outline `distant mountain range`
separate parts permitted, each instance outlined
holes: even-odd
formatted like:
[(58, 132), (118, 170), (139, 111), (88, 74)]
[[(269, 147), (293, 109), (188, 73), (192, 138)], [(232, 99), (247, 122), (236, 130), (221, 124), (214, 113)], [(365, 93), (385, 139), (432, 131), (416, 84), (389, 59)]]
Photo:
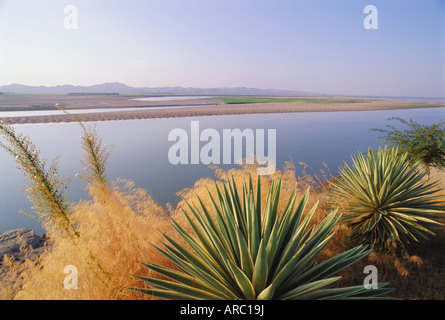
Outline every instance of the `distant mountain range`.
[(65, 85), (51, 86), (31, 86), (20, 84), (13, 84), (0, 86), (0, 93), (30, 94), (116, 94), (134, 95), (145, 94), (170, 94), (193, 95), (265, 95), (290, 96), (321, 95), (309, 92), (285, 90), (263, 89), (242, 87), (218, 88), (187, 88), (175, 86), (176, 87), (144, 87), (138, 88), (129, 86), (125, 84), (117, 82), (87, 86)]

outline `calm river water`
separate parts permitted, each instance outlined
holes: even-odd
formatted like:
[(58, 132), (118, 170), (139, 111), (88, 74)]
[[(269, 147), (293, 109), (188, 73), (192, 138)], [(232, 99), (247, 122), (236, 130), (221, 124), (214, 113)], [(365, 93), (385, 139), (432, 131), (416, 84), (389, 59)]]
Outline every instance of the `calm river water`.
[[(266, 129), (276, 129), (276, 156), (277, 166), (280, 170), (286, 161), (293, 161), (299, 171), (299, 162), (305, 162), (315, 170), (323, 169), (323, 161), (327, 164), (332, 174), (336, 174), (339, 166), (345, 161), (350, 162), (350, 156), (358, 151), (366, 151), (368, 147), (376, 148), (382, 144), (379, 140), (381, 133), (369, 131), (373, 128), (384, 128), (388, 124), (399, 125), (385, 120), (390, 117), (400, 117), (407, 120), (411, 119), (422, 124), (431, 124), (445, 119), (445, 108), (347, 112), (266, 114), (185, 118), (154, 119), (96, 122), (98, 132), (106, 144), (115, 146), (109, 161), (108, 174), (112, 179), (123, 178), (131, 179), (139, 186), (144, 188), (161, 204), (176, 204), (178, 200), (176, 193), (184, 188), (192, 186), (201, 177), (213, 176), (213, 171), (203, 164), (173, 165), (168, 161), (168, 152), (174, 142), (167, 140), (170, 130), (181, 128), (190, 133), (191, 121), (199, 121), (201, 131), (208, 128), (216, 129), (222, 135), (223, 129)], [(43, 157), (49, 160), (59, 156), (60, 173), (74, 178), (67, 191), (69, 201), (88, 199), (83, 182), (73, 176), (82, 170), (82, 152), (79, 138), (82, 133), (78, 124), (74, 123), (29, 124), (15, 125), (17, 131), (29, 135)], [(38, 222), (20, 212), (31, 212), (30, 205), (24, 194), (16, 189), (24, 186), (24, 178), (10, 155), (1, 148), (0, 153), (1, 178), (0, 183), (0, 232), (17, 228), (31, 228), (40, 234), (44, 232)], [(222, 168), (229, 168), (235, 165), (221, 165)]]

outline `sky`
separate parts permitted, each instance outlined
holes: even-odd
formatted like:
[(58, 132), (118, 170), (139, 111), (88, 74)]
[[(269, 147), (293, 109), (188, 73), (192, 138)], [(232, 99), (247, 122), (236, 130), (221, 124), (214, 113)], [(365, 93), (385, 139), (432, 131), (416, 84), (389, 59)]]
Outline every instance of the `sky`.
[[(190, 0), (0, 0), (0, 86), (15, 83), (38, 86), (50, 86), (66, 84), (91, 85), (109, 82), (119, 82), (136, 87), (151, 87), (174, 86), (210, 88), (219, 87), (247, 87), (292, 90), (338, 95), (431, 97), (445, 97), (445, 0)], [(374, 5), (377, 10), (377, 29), (364, 28), (364, 21), (370, 13), (363, 13), (366, 5)], [(77, 12), (65, 11), (68, 6), (74, 6)]]

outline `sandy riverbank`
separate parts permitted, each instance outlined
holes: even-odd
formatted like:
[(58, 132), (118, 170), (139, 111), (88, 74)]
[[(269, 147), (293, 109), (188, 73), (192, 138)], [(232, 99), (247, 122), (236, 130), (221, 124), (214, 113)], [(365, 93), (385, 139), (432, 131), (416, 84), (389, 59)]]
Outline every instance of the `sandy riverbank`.
[[(138, 101), (127, 99), (106, 98), (101, 100), (100, 107), (105, 108), (106, 106), (111, 107), (165, 107), (164, 109), (155, 109), (151, 110), (147, 108), (139, 110), (126, 111), (85, 113), (76, 115), (83, 122), (96, 121), (126, 120), (133, 119), (150, 119), (163, 118), (229, 115), (254, 114), (309, 112), (363, 111), (417, 108), (440, 107), (441, 105), (437, 103), (409, 101), (405, 100), (390, 99), (362, 100), (365, 102), (345, 103), (338, 102), (322, 103), (294, 102), (288, 103), (231, 104), (225, 104), (217, 100), (195, 100), (154, 102), (148, 103), (144, 101)], [(40, 116), (12, 117), (4, 117), (0, 119), (10, 124), (71, 122), (74, 120), (68, 115), (44, 115)], [(80, 106), (82, 101), (89, 103), (83, 104), (83, 108), (98, 109), (97, 101), (85, 100), (80, 99), (70, 103), (62, 100), (59, 105), (69, 111)], [(184, 108), (174, 108), (174, 106), (183, 106), (190, 105), (190, 107)], [(192, 107), (197, 105), (201, 105), (198, 107)], [(127, 103), (131, 100), (131, 104)]]

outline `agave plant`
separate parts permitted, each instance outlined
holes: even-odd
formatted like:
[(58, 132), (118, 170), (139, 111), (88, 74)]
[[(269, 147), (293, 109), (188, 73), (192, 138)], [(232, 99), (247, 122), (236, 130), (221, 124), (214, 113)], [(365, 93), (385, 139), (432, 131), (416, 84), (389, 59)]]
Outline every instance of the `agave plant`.
[(242, 299), (330, 299), (353, 298), (374, 298), (393, 291), (381, 284), (375, 289), (365, 289), (363, 285), (341, 288), (333, 286), (341, 277), (333, 275), (364, 257), (370, 252), (363, 244), (317, 264), (316, 258), (333, 236), (331, 232), (339, 218), (334, 210), (317, 226), (311, 226), (311, 221), (317, 208), (317, 204), (304, 214), (309, 195), (309, 188), (297, 204), (297, 189), (295, 188), (283, 212), (278, 215), (278, 205), (280, 197), (281, 181), (272, 183), (267, 196), (265, 207), (261, 207), (261, 180), (258, 176), (255, 199), (252, 179), (243, 184), (242, 199), (233, 180), (220, 187), (216, 186), (216, 198), (209, 193), (214, 216), (199, 198), (199, 207), (188, 205), (192, 215), (184, 213), (193, 231), (189, 232), (173, 220), (173, 226), (188, 246), (184, 246), (165, 235), (166, 240), (165, 249), (156, 248), (178, 268), (172, 269), (152, 264), (145, 266), (169, 279), (165, 280), (142, 277), (138, 277), (148, 283), (150, 288), (135, 290), (164, 299), (202, 299), (206, 300), (221, 299), (235, 300)]
[(340, 168), (340, 176), (331, 183), (333, 187), (333, 195), (339, 199), (346, 199), (346, 208), (342, 220), (351, 226), (351, 239), (360, 243), (366, 243), (373, 247), (389, 250), (395, 247), (401, 249), (411, 249), (418, 246), (435, 234), (434, 229), (443, 225), (434, 219), (443, 218), (444, 208), (438, 200), (444, 197), (436, 194), (437, 181), (431, 183), (424, 178), (427, 173), (420, 167), (419, 162), (411, 165), (406, 153), (402, 155), (396, 147), (386, 147), (375, 151), (369, 148), (366, 155), (360, 152), (352, 156), (353, 168), (346, 164)]

